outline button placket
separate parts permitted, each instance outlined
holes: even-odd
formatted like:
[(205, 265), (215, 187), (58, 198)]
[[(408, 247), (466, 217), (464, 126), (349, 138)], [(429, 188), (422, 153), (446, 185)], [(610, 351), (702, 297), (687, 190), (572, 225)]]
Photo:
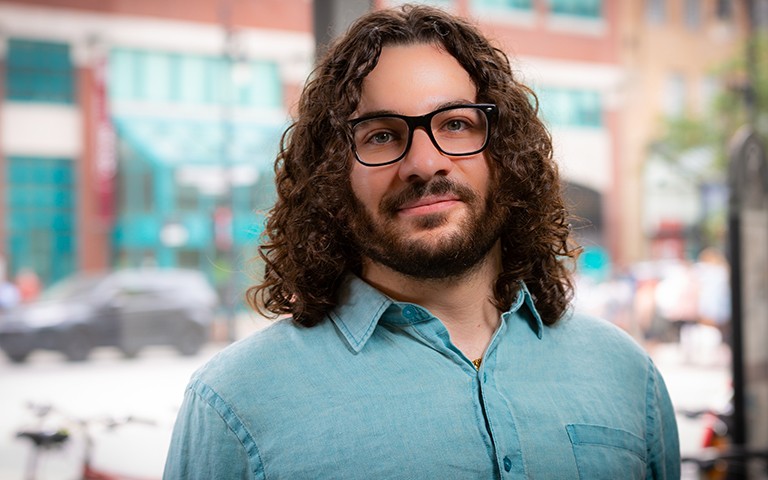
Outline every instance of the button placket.
[(519, 475), (525, 477), (526, 473), (522, 458), (521, 446), (513, 411), (509, 411), (509, 406), (497, 389), (494, 373), (494, 367), (499, 350), (503, 345), (503, 337), (508, 331), (509, 315), (505, 313), (501, 317), (501, 323), (490, 343), (484, 357), (483, 364), (478, 372), (478, 380), (480, 387), (480, 400), (496, 455), (499, 474), (505, 478), (515, 478)]

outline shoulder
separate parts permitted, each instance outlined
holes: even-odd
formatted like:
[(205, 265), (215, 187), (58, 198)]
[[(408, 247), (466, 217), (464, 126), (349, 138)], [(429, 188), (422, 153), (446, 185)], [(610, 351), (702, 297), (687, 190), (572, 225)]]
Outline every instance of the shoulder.
[(334, 355), (338, 356), (347, 351), (332, 322), (326, 321), (312, 328), (298, 326), (289, 319), (283, 319), (230, 345), (217, 354), (195, 372), (192, 379), (194, 384), (204, 384), (225, 396), (229, 393), (242, 392), (244, 386), (248, 385), (264, 390), (275, 388), (285, 379), (302, 375), (307, 366), (318, 359), (324, 359)]
[(612, 323), (602, 318), (573, 311), (570, 311), (551, 328), (553, 332), (560, 332), (581, 338), (591, 338), (597, 340), (603, 340), (623, 346), (627, 348), (634, 348), (642, 350), (639, 344), (624, 330)]
[(563, 347), (570, 347), (580, 349), (580, 354), (588, 357), (595, 356), (611, 357), (621, 362), (635, 362), (640, 365), (646, 365), (650, 359), (648, 354), (637, 341), (625, 331), (604, 319), (572, 311), (570, 311), (554, 325), (547, 328), (548, 334)]

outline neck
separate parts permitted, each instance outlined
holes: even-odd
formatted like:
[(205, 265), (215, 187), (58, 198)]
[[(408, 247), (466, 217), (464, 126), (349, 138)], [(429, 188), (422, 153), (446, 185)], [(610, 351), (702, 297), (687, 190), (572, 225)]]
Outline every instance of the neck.
[(481, 357), (499, 324), (499, 311), (493, 304), (493, 286), (501, 270), (501, 245), (497, 243), (481, 263), (462, 276), (445, 279), (421, 279), (407, 276), (376, 263), (369, 261), (364, 262), (362, 277), (369, 283), (395, 300), (417, 304), (427, 309), (440, 319), (450, 334), (452, 343), (470, 359)]

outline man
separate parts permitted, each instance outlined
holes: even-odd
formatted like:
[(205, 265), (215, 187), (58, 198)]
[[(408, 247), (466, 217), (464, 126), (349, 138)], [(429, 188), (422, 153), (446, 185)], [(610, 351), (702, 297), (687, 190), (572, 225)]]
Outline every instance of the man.
[(513, 77), (506, 57), (466, 22), (430, 7), (405, 7), (366, 15), (329, 49), (302, 93), (296, 122), (285, 136), (277, 164), (277, 201), (267, 225), (268, 242), (260, 248), (266, 267), (264, 282), (248, 291), (252, 306), (289, 317), (225, 350), (192, 377), (177, 423), (166, 467), (166, 478), (377, 478), (623, 478), (674, 478), (679, 476), (679, 449), (674, 415), (663, 381), (647, 355), (631, 339), (612, 325), (568, 311), (572, 285), (566, 260), (575, 258), (548, 132), (537, 118), (534, 94)]

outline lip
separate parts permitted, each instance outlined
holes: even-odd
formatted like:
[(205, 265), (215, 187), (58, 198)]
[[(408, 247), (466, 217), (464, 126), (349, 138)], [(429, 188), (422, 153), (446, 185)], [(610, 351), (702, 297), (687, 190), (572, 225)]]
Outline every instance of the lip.
[(405, 215), (422, 215), (434, 213), (450, 208), (461, 202), (458, 197), (454, 195), (435, 195), (420, 198), (411, 202), (407, 202), (399, 208), (398, 213)]

